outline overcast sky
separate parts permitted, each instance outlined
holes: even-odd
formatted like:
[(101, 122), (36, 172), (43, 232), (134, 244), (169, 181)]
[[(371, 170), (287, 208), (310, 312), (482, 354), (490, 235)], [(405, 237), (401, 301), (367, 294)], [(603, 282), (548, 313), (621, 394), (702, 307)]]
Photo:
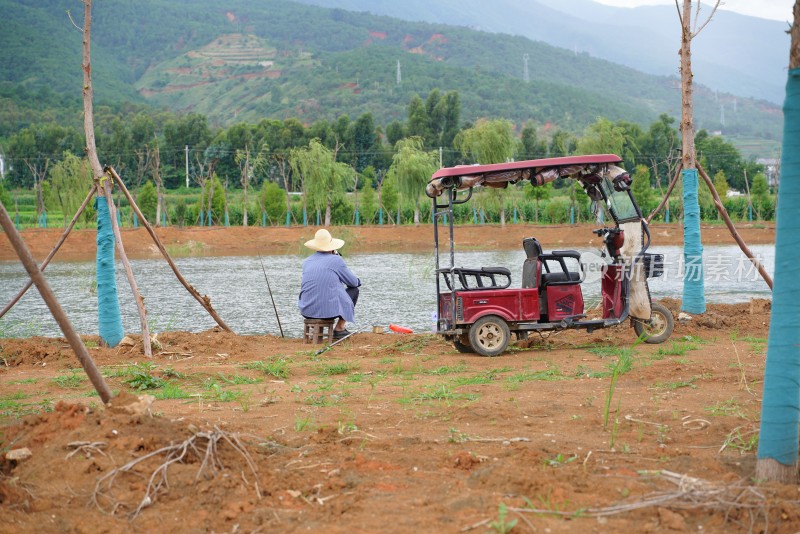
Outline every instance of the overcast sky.
[[(791, 21), (794, 0), (723, 0), (720, 9), (730, 10), (747, 15), (770, 19), (785, 21)], [(610, 5), (628, 7), (633, 7), (643, 5), (674, 5), (676, 0), (594, 0), (597, 2)], [(702, 3), (709, 5), (715, 3), (711, 0), (706, 0)], [(680, 0), (678, 4), (684, 3)]]

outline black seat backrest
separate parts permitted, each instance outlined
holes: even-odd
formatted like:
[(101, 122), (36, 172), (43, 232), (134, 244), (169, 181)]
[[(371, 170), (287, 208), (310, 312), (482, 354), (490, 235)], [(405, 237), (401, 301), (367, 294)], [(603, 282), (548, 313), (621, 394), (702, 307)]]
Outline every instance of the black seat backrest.
[(523, 248), (526, 254), (527, 259), (538, 259), (538, 256), (542, 254), (543, 252), (541, 245), (535, 237), (529, 237), (524, 239), (523, 240)]
[(543, 253), (541, 245), (536, 238), (531, 237), (523, 239), (523, 248), (526, 254), (526, 259), (523, 264), (522, 283), (522, 288), (537, 288), (540, 270), (539, 263), (539, 256)]

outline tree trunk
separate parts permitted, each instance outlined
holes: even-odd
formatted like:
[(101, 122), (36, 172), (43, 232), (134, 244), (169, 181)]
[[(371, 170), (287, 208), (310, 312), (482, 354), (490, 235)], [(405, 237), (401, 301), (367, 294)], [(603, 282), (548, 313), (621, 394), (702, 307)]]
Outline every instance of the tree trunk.
[(800, 316), (798, 312), (797, 296), (800, 291), (800, 256), (796, 244), (800, 203), (800, 134), (798, 130), (800, 124), (800, 0), (796, 0), (793, 10), (794, 20), (789, 32), (791, 40), (788, 78), (784, 106), (784, 132), (781, 159), (783, 175), (780, 194), (778, 198), (775, 252), (775, 288), (773, 296), (764, 380), (761, 419), (755, 476), (759, 480), (796, 484), (798, 480), (798, 447), (800, 415), (800, 372), (797, 363), (797, 347), (800, 342)]
[[(91, 55), (90, 51), (91, 39), (91, 0), (85, 0), (83, 39), (83, 93), (84, 115), (84, 128), (86, 139), (86, 151), (98, 189), (98, 196), (103, 192), (108, 205), (111, 226), (114, 234), (117, 248), (136, 302), (142, 327), (142, 332), (145, 356), (151, 357), (150, 337), (145, 308), (125, 252), (116, 218), (116, 212), (108, 179), (99, 162), (96, 146), (93, 122), (93, 90), (91, 78)], [(116, 302), (112, 306), (112, 316), (119, 316), (119, 310), (118, 298), (116, 294), (116, 284), (113, 284), (111, 299)], [(114, 321), (119, 321), (117, 326), (120, 333), (122, 332), (121, 318), (114, 317)], [(113, 250), (110, 263), (113, 270)], [(117, 344), (120, 340), (116, 339), (112, 346)], [(98, 314), (103, 315), (99, 308)]]
[(684, 263), (683, 292), (681, 309), (686, 312), (700, 314), (705, 313), (706, 309), (703, 277), (704, 273), (702, 255), (703, 251), (700, 234), (700, 210), (698, 200), (698, 177), (694, 139), (693, 120), (693, 75), (691, 67), (691, 43), (693, 36), (691, 26), (692, 0), (683, 0), (680, 59), (680, 67), (682, 90), (682, 117), (681, 122), (682, 148), (682, 168), (684, 211)]

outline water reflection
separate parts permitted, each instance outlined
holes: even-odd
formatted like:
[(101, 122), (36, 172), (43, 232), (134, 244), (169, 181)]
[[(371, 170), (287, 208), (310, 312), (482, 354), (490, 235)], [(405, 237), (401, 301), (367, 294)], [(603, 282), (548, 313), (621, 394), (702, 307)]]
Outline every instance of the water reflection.
[[(434, 323), (435, 303), (434, 259), (432, 254), (381, 254), (350, 255), (345, 261), (363, 282), (356, 313), (356, 328), (369, 329), (373, 325), (400, 324), (419, 332), (430, 331)], [(176, 259), (181, 273), (202, 295), (208, 295), (219, 314), (235, 332), (244, 334), (267, 333), (278, 335), (279, 329), (258, 257), (195, 258)], [(151, 328), (155, 332), (167, 330), (203, 331), (217, 324), (182, 286), (162, 259), (132, 260), (132, 266), (147, 306)], [(746, 301), (753, 297), (771, 298), (769, 289), (736, 246), (710, 246), (704, 250), (706, 299), (709, 303)], [(96, 296), (94, 292), (95, 262), (57, 263), (48, 266), (46, 274), (60, 302), (80, 333), (97, 333)], [(298, 338), (302, 332), (302, 318), (295, 307), (299, 290), (302, 257), (293, 255), (263, 257), (275, 303), (285, 335)], [(26, 336), (31, 335), (60, 336), (60, 332), (36, 289), (32, 289), (0, 322), (0, 335)], [(506, 266), (512, 270), (512, 287), (519, 287), (524, 252), (510, 251), (456, 253), (456, 265), (465, 267)], [(682, 291), (682, 249), (678, 247), (657, 247), (655, 251), (665, 254), (666, 271), (663, 277), (650, 281), (653, 298), (671, 297), (680, 298)], [(0, 305), (4, 306), (27, 280), (27, 275), (19, 262), (0, 262)], [(139, 332), (139, 322), (135, 304), (122, 268), (118, 266), (117, 280), (125, 332)], [(751, 247), (770, 273), (774, 271), (774, 245)], [(588, 306), (599, 301), (600, 282), (584, 284), (584, 295)], [(596, 249), (579, 249), (583, 253), (598, 253)]]

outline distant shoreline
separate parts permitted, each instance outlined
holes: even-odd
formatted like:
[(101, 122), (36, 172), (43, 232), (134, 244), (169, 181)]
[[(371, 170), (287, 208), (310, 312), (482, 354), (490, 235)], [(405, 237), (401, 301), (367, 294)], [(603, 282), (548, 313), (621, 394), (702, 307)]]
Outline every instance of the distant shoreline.
[[(170, 227), (157, 229), (157, 234), (169, 252), (177, 257), (190, 256), (238, 256), (242, 255), (305, 254), (304, 242), (313, 237), (316, 226), (296, 227)], [(513, 250), (521, 247), (522, 238), (536, 236), (546, 249), (570, 247), (597, 247), (601, 245), (599, 238), (590, 232), (599, 226), (591, 224), (545, 226), (525, 224), (507, 224), (504, 228), (499, 225), (462, 225), (455, 228), (455, 241), (457, 248), (473, 250)], [(424, 253), (433, 251), (433, 227), (429, 224), (415, 226), (335, 226), (330, 228), (332, 234), (345, 240), (344, 253), (416, 252)], [(94, 258), (96, 230), (83, 229), (72, 232), (55, 257), (55, 261), (87, 261)], [(150, 236), (143, 228), (122, 230), (123, 242), (127, 255), (131, 258), (150, 258), (161, 256)], [(50, 251), (63, 232), (63, 228), (23, 229), (22, 236), (36, 258), (41, 261)], [(775, 244), (775, 222), (738, 224), (737, 229), (748, 245)], [(681, 246), (683, 242), (683, 229), (680, 223), (651, 225), (652, 246)], [(726, 226), (704, 224), (701, 228), (702, 242), (706, 245), (736, 245)], [(16, 256), (7, 239), (1, 239), (0, 244), (0, 260), (17, 260)], [(440, 229), (440, 246), (447, 246), (448, 234)]]

